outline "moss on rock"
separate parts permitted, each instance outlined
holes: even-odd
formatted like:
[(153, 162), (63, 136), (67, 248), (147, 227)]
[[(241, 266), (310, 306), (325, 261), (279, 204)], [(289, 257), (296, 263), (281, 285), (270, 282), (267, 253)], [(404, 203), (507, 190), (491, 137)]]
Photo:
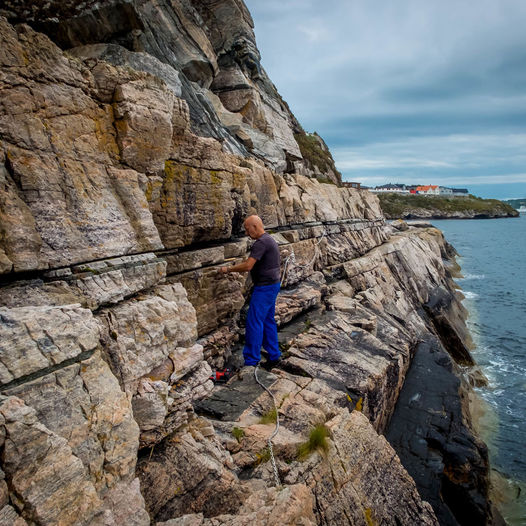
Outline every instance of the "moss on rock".
[(336, 168), (333, 157), (321, 137), (315, 132), (311, 134), (303, 132), (293, 134), (300, 149), (302, 156), (312, 169), (316, 169), (321, 172), (320, 177), (316, 177), (323, 182), (329, 182), (334, 184), (333, 180), (325, 176), (333, 172), (341, 182), (341, 174)]

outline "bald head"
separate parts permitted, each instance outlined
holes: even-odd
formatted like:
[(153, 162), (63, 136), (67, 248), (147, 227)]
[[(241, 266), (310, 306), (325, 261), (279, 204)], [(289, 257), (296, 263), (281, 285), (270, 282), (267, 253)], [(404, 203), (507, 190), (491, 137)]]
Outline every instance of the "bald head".
[(251, 215), (245, 220), (244, 225), (246, 233), (253, 239), (257, 239), (262, 236), (265, 232), (263, 223), (260, 217), (256, 215)]

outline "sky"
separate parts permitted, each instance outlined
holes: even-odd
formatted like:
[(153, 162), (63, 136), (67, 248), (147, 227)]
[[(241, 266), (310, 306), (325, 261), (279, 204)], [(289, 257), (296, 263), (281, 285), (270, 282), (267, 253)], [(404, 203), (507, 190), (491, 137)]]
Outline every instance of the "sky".
[(385, 183), (430, 184), (467, 188), (476, 195), (501, 199), (526, 196), (526, 0), (323, 0), (244, 0), (254, 18), (256, 39), (265, 70), (306, 131), (319, 133), (329, 146), (343, 179), (373, 186)]

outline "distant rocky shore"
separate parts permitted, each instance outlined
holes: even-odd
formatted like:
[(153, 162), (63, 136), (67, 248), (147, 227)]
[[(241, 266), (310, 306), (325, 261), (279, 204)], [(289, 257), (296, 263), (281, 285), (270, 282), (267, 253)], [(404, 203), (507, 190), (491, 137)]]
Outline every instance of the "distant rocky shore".
[(519, 212), (507, 203), (493, 199), (484, 199), (472, 196), (460, 197), (405, 195), (393, 193), (379, 193), (378, 195), (383, 212), (387, 219), (483, 219), (507, 217), (519, 217)]

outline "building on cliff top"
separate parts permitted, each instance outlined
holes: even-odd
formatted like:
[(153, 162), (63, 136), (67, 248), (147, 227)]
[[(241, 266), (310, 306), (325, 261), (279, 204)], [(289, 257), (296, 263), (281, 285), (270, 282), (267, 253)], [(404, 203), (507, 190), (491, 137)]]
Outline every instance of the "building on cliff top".
[(359, 189), (361, 189), (361, 183), (359, 182), (342, 182), (342, 186), (345, 187)]

